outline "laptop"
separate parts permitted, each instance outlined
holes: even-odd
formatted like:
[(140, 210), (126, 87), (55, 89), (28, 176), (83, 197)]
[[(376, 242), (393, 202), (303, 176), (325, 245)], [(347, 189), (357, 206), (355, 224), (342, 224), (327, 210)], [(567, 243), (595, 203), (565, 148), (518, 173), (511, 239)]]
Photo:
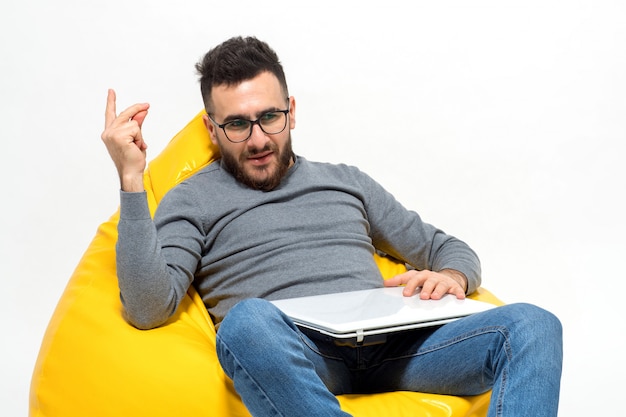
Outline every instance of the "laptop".
[(310, 335), (311, 331), (315, 334), (332, 338), (339, 345), (361, 346), (385, 342), (387, 334), (396, 332), (444, 324), (469, 315), (485, 311), (495, 307), (495, 305), (467, 298), (460, 300), (450, 293), (439, 300), (421, 300), (417, 291), (414, 296), (406, 297), (402, 295), (403, 287), (385, 287), (380, 288), (276, 300), (271, 302), (292, 319), (294, 323)]

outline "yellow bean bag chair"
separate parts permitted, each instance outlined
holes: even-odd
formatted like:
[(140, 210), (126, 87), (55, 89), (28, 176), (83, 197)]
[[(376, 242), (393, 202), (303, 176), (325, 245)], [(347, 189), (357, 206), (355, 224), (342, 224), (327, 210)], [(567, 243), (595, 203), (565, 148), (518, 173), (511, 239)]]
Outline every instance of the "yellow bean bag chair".
[[(250, 416), (218, 362), (215, 350), (215, 329), (199, 296), (192, 287), (175, 315), (161, 328), (145, 331), (131, 327), (123, 318), (116, 273), (115, 248), (119, 212), (101, 225), (70, 280), (55, 310), (43, 339), (31, 382), (29, 413), (31, 417), (128, 417), (219, 416), (223, 417)], [(393, 392), (373, 395), (344, 395), (338, 397), (344, 411), (360, 417), (374, 416), (399, 417), (405, 416), (456, 417), (486, 416), (490, 393), (472, 397), (461, 397), (405, 392)], [(162, 153), (149, 164), (144, 179), (152, 212), (170, 188), (216, 158), (217, 150), (210, 140), (200, 112), (181, 132), (175, 136)], [(404, 270), (404, 266), (380, 257), (378, 262), (384, 276), (388, 278)], [(473, 297), (498, 304), (502, 303), (486, 290), (480, 289)]]

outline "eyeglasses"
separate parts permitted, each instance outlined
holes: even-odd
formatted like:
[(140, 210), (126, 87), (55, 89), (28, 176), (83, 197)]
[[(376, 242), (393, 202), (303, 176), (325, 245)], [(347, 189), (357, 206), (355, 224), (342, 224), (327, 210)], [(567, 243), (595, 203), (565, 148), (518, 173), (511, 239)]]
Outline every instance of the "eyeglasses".
[(251, 136), (254, 125), (258, 124), (261, 130), (266, 134), (271, 135), (280, 133), (286, 128), (289, 109), (284, 110), (276, 110), (263, 113), (257, 120), (235, 119), (222, 124), (218, 124), (211, 115), (208, 115), (210, 119), (217, 127), (222, 129), (226, 137), (230, 142), (239, 143), (247, 141)]

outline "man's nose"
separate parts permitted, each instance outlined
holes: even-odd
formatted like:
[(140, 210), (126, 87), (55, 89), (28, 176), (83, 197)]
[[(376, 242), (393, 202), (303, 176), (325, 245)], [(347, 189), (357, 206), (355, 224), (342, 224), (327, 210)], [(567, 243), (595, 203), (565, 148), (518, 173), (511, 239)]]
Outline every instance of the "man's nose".
[(248, 147), (259, 149), (262, 149), (269, 140), (268, 135), (263, 131), (258, 123), (252, 126), (252, 131), (250, 137), (247, 142)]

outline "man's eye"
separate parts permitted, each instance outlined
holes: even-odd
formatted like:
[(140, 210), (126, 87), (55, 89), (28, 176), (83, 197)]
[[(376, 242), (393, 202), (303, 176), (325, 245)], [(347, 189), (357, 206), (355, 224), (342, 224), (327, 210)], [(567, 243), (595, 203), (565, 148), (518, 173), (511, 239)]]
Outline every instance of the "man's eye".
[(234, 120), (228, 123), (226, 127), (230, 130), (244, 130), (249, 128), (249, 122), (245, 120), (241, 120), (237, 119), (239, 120)]
[(263, 114), (261, 117), (261, 122), (271, 122), (278, 118), (278, 113), (274, 112), (270, 112)]

